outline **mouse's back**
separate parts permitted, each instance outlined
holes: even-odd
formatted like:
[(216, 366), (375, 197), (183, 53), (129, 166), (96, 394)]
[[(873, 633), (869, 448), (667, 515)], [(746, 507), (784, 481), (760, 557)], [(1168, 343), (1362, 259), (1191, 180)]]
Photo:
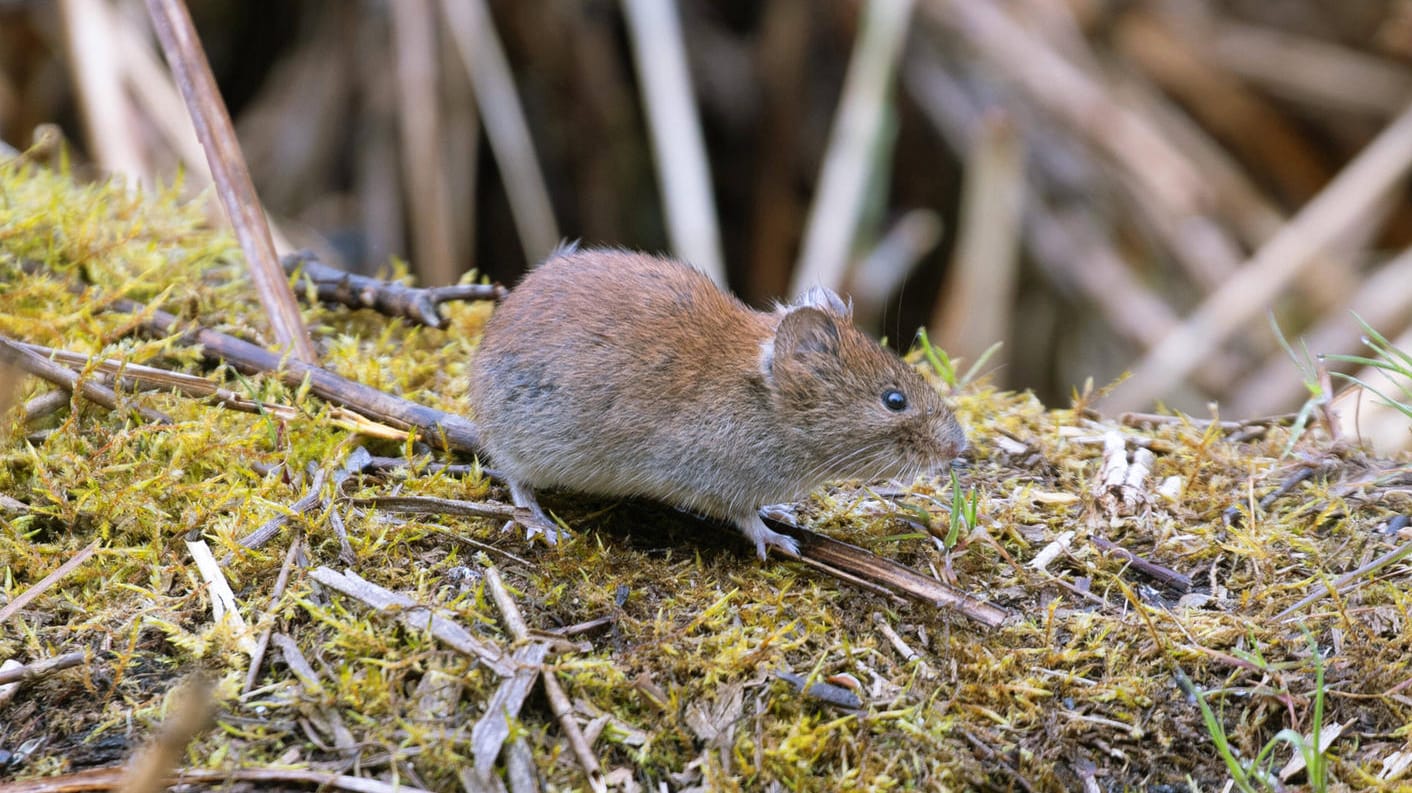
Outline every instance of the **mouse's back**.
[(496, 465), (539, 487), (557, 486), (612, 495), (681, 496), (673, 482), (703, 476), (682, 453), (689, 448), (704, 467), (713, 454), (736, 455), (727, 425), (753, 420), (741, 414), (742, 384), (758, 376), (761, 344), (771, 331), (771, 320), (718, 289), (704, 274), (678, 262), (621, 250), (589, 250), (557, 254), (529, 273), (498, 307), (488, 323), (471, 369), (471, 400), (486, 448)]

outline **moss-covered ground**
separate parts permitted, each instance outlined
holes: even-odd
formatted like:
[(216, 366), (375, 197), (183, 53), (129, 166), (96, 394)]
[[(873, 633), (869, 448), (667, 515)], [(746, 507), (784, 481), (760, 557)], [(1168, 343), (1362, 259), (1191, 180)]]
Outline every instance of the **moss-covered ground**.
[[(312, 583), (306, 570), (328, 564), (437, 608), (486, 642), (516, 646), (484, 586), (488, 564), (500, 570), (532, 631), (600, 620), (547, 657), (611, 783), (632, 790), (1223, 790), (1232, 773), (1221, 754), (1247, 764), (1276, 736), (1333, 735), (1323, 779), (1302, 770), (1252, 787), (1379, 789), (1412, 784), (1412, 570), (1403, 559), (1342, 581), (1339, 577), (1412, 540), (1396, 516), (1412, 514), (1412, 472), (1406, 461), (1371, 460), (1313, 427), (1287, 452), (1291, 431), (1277, 422), (1243, 429), (1185, 420), (1128, 425), (1078, 406), (1050, 410), (1029, 396), (971, 384), (949, 394), (974, 443), (960, 485), (978, 497), (979, 522), (945, 547), (952, 500), (950, 481), (840, 486), (799, 505), (803, 524), (945, 580), (1015, 613), (1013, 623), (993, 630), (931, 605), (887, 599), (789, 561), (760, 562), (736, 534), (648, 505), (546, 499), (576, 532), (557, 547), (529, 543), (496, 520), (395, 514), (353, 505), (346, 498), (402, 494), (501, 502), (508, 494), (486, 477), (406, 468), (325, 485), (328, 507), (292, 514), (315, 469), (333, 473), (358, 445), (385, 457), (420, 451), (409, 444), (357, 436), (330, 419), (328, 404), (266, 376), (239, 377), (175, 339), (142, 336), (132, 316), (107, 310), (113, 297), (130, 297), (265, 345), (271, 341), (231, 236), (210, 226), (204, 205), (105, 185), (77, 185), (63, 172), (12, 164), (0, 166), (0, 333), (30, 343), (202, 375), (234, 391), (297, 408), (297, 419), (233, 411), (171, 392), (126, 395), (173, 418), (159, 426), (76, 399), (33, 417), (21, 405), (55, 387), (10, 371), (14, 400), (0, 419), (0, 607), (96, 540), (97, 553), (0, 624), (0, 656), (24, 663), (83, 649), (86, 663), (24, 684), (0, 708), (0, 749), (22, 757), (0, 769), (0, 780), (25, 780), (124, 762), (160, 724), (178, 683), (198, 670), (215, 682), (216, 722), (186, 750), (185, 768), (306, 768), (450, 791), (471, 759), (470, 736), (500, 678), (431, 636)], [(489, 304), (448, 305), (449, 330), (421, 329), (365, 311), (315, 306), (305, 309), (325, 366), (345, 376), (445, 410), (467, 414), (466, 375)], [(185, 540), (197, 536), (211, 545), (250, 628), (289, 635), (318, 676), (311, 688), (271, 649), (251, 690), (241, 693), (250, 659), (230, 622), (219, 623)], [(533, 693), (513, 721), (549, 790), (586, 789), (587, 783), (543, 694)], [(1122, 498), (1101, 486), (1105, 432), (1153, 453), (1150, 473)], [(779, 672), (852, 687), (864, 706), (844, 710), (799, 693)], [(1100, 541), (1191, 578), (1190, 592), (1142, 572)], [(292, 517), (271, 543), (250, 551), (237, 540), (281, 513)], [(270, 594), (294, 537), (307, 556), (275, 603)], [(1265, 762), (1277, 773), (1295, 752), (1282, 741)], [(340, 562), (335, 518), (343, 523), (355, 559)], [(426, 696), (436, 681), (452, 681), (453, 697)]]

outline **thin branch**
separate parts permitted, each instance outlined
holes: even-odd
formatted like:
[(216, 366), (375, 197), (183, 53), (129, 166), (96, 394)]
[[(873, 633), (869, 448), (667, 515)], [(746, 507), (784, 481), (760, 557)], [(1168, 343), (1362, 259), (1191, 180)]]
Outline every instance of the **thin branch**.
[(355, 507), (369, 507), (388, 512), (416, 514), (436, 514), (499, 519), (503, 520), (514, 519), (523, 511), (513, 505), (465, 501), (435, 497), (407, 496), (380, 496), (376, 497), (350, 499), (350, 504)]
[(1336, 591), (1343, 592), (1345, 587), (1362, 577), (1369, 575), (1412, 555), (1412, 542), (1407, 542), (1381, 555), (1375, 559), (1326, 583), (1321, 584), (1311, 593), (1273, 617), (1272, 622), (1281, 622), (1293, 616), (1298, 612)]
[(395, 282), (351, 273), (325, 265), (311, 252), (302, 251), (283, 257), (282, 263), (287, 274), (301, 273), (302, 279), (296, 286), (296, 291), (306, 284), (312, 284), (320, 301), (340, 304), (352, 308), (370, 308), (390, 317), (400, 317), (437, 329), (445, 329), (447, 321), (437, 308), (441, 303), (460, 300), (501, 300), (508, 291), (502, 286), (481, 284), (456, 284), (426, 288), (411, 287)]
[(5, 685), (17, 682), (30, 680), (72, 667), (83, 663), (87, 657), (87, 653), (83, 651), (76, 651), (57, 656), (44, 659), (20, 666), (14, 667), (0, 671), (0, 685)]
[(478, 447), (479, 432), (475, 424), (468, 419), (388, 394), (378, 389), (344, 378), (325, 369), (295, 360), (284, 359), (275, 353), (243, 340), (199, 326), (184, 327), (182, 322), (172, 314), (124, 299), (113, 302), (113, 309), (143, 315), (143, 328), (162, 335), (182, 334), (186, 343), (199, 345), (206, 357), (225, 360), (244, 373), (270, 373), (291, 387), (302, 388), (307, 378), (311, 390), (324, 400), (401, 429), (415, 429), (425, 442), (441, 447), (473, 453)]
[[(88, 378), (84, 378), (70, 369), (54, 361), (49, 360), (27, 348), (22, 344), (8, 337), (0, 336), (0, 360), (72, 392), (77, 392), (87, 399), (107, 409), (117, 411), (129, 408), (119, 401), (114, 391)], [(162, 424), (172, 424), (171, 418), (157, 411), (143, 407), (132, 408), (140, 418), (147, 422)]]
[(239, 240), (254, 284), (280, 347), (307, 364), (318, 360), (295, 300), (276, 255), (271, 235), (228, 114), (183, 0), (146, 0), (149, 13), (206, 154), (219, 196)]
[[(168, 786), (195, 785), (211, 787), (229, 786), (233, 783), (249, 783), (265, 789), (287, 789), (293, 785), (338, 789), (352, 793), (432, 793), (401, 782), (394, 784), (363, 777), (289, 768), (247, 768), (243, 769), (183, 769), (175, 771), (167, 781)], [(126, 773), (124, 765), (89, 770), (58, 776), (42, 777), (6, 784), (4, 793), (70, 793), (93, 790), (113, 790), (121, 785)]]
[[(209, 399), (211, 403), (224, 408), (243, 412), (269, 415), (288, 422), (308, 415), (294, 406), (249, 398), (219, 386), (204, 377), (113, 359), (100, 359), (79, 353), (20, 342), (21, 346), (43, 357), (79, 370), (93, 369), (110, 376), (115, 396), (118, 385), (126, 389), (170, 390), (188, 397)], [(393, 440), (406, 440), (406, 431), (379, 423), (343, 407), (334, 406), (329, 416), (333, 423), (364, 435)], [(51, 392), (26, 404), (27, 422), (68, 403), (68, 395), (63, 392)], [(153, 411), (152, 415), (165, 422), (171, 422), (165, 415)]]

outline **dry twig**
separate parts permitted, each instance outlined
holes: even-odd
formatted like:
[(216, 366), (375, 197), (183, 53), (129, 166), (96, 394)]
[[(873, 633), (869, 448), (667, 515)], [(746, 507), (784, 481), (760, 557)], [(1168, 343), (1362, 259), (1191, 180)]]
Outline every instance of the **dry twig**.
[(312, 284), (320, 301), (340, 304), (350, 308), (370, 308), (388, 317), (400, 317), (437, 329), (444, 329), (448, 323), (437, 307), (444, 302), (466, 300), (501, 300), (508, 291), (500, 285), (464, 284), (420, 288), (347, 272), (325, 265), (311, 252), (302, 251), (283, 258), (282, 263), (287, 273), (301, 273), (302, 279), (296, 285), (296, 289), (306, 284)]
[(7, 685), (13, 683), (31, 680), (81, 664), (87, 659), (87, 653), (82, 651), (76, 651), (3, 670), (0, 670), (0, 685)]

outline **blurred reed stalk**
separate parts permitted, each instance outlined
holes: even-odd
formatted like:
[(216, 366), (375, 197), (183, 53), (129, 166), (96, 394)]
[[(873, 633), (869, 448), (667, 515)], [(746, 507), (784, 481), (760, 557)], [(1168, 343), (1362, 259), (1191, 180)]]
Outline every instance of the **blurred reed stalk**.
[(725, 285), (725, 269), (710, 171), (696, 107), (676, 3), (659, 0), (622, 0), (644, 105), (649, 124), (670, 239), (676, 255), (698, 267), (719, 284)]
[(510, 68), (484, 0), (442, 0), (441, 7), (461, 59), (471, 80), (489, 141), (498, 163), (527, 263), (532, 264), (541, 260), (560, 242), (560, 236), (544, 177), (534, 150), (533, 140), (516, 92)]
[(913, 0), (870, 0), (865, 4), (857, 42), (849, 65), (804, 236), (799, 261), (792, 278), (789, 293), (796, 296), (816, 285), (841, 288), (851, 261), (870, 181), (874, 175), (890, 166), (890, 161), (878, 158), (897, 64), (905, 39), (914, 4)]

